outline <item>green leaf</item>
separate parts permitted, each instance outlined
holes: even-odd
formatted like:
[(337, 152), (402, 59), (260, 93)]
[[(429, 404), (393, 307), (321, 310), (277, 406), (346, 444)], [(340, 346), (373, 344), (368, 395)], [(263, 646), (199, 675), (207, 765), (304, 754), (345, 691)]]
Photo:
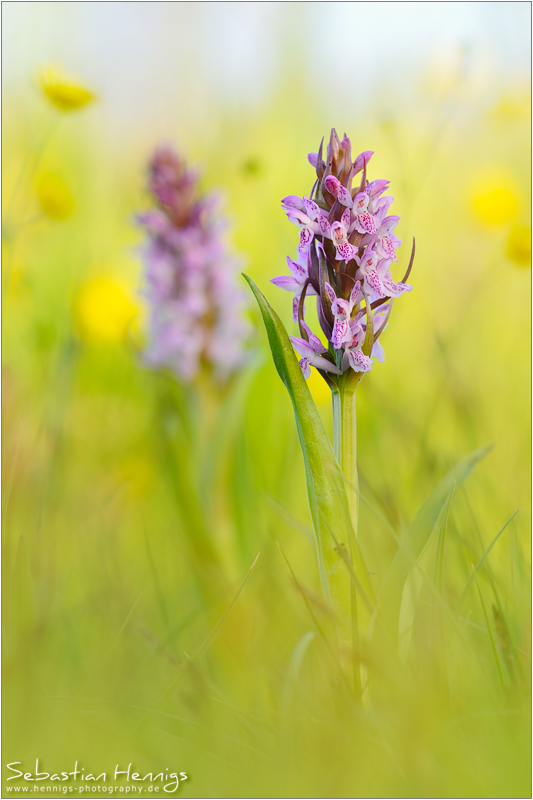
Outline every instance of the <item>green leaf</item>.
[(478, 578), (474, 567), (472, 564), (473, 571), (472, 575), (475, 580), (477, 587), (481, 605), (489, 637), (491, 648), (495, 663), (500, 684), (503, 689), (505, 685), (502, 668), (492, 629), (486, 608)]
[(248, 276), (244, 275), (258, 302), (265, 326), (276, 370), (287, 389), (294, 408), (299, 439), (304, 459), (309, 503), (316, 536), (321, 580), (325, 594), (332, 601), (338, 620), (349, 616), (351, 601), (351, 577), (339, 548), (349, 553), (351, 541), (354, 554), (354, 571), (367, 598), (375, 602), (369, 576), (359, 551), (355, 545), (355, 538), (349, 512), (344, 479), (334, 455), (332, 446), (299, 365), (288, 335), (282, 322), (256, 285)]
[(451, 503), (455, 488), (455, 483), (451, 489), (446, 505), (445, 511), (442, 518), (438, 534), (435, 560), (434, 571), (434, 584), (439, 594), (443, 596), (444, 572), (444, 551), (448, 520)]
[(380, 591), (379, 602), (381, 615), (390, 636), (395, 640), (398, 634), (398, 624), (403, 590), (407, 578), (416, 561), (429, 541), (441, 514), (451, 494), (455, 483), (455, 490), (466, 480), (478, 462), (492, 450), (493, 445), (488, 445), (477, 450), (466, 457), (442, 480), (425, 501), (413, 519), (390, 566)]
[(458, 618), (464, 602), (473, 583), (475, 577), (485, 562), (485, 561), (493, 547), (499, 538), (506, 529), (510, 523), (518, 513), (520, 509), (517, 509), (509, 518), (486, 548), (476, 565), (473, 572), (468, 579), (458, 601), (455, 613), (456, 618)]

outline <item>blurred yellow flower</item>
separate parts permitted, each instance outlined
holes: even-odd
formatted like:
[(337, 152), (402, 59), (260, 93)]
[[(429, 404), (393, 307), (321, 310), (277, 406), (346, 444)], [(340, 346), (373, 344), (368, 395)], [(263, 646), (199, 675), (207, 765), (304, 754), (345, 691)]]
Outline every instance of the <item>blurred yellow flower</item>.
[(56, 68), (52, 67), (48, 67), (40, 71), (39, 79), (40, 85), (42, 90), (49, 100), (54, 106), (62, 111), (71, 111), (80, 109), (95, 99), (94, 94), (76, 80), (65, 76)]
[(497, 178), (487, 177), (475, 183), (471, 194), (472, 204), (477, 217), (483, 222), (489, 225), (496, 225), (510, 221), (516, 216), (519, 206), (519, 198), (510, 181), (504, 178)]
[(530, 122), (531, 116), (531, 106), (530, 91), (527, 89), (521, 92), (518, 92), (512, 95), (503, 95), (495, 105), (491, 112), (491, 116), (496, 119), (502, 119), (506, 121), (517, 121)]
[(510, 259), (520, 266), (529, 266), (531, 263), (531, 229), (526, 225), (516, 225), (512, 227), (509, 237), (507, 247), (507, 254)]
[(331, 403), (331, 390), (323, 378), (319, 374), (316, 369), (312, 368), (311, 370), (311, 374), (307, 382), (313, 398), (316, 404), (324, 406)]
[(83, 285), (79, 291), (76, 300), (74, 310), (76, 328), (81, 338), (88, 342), (119, 343), (125, 339), (129, 325), (140, 312), (140, 304), (133, 295), (128, 285), (116, 279), (109, 277), (98, 277), (90, 280)]
[(63, 220), (69, 217), (73, 210), (75, 205), (74, 198), (63, 179), (58, 175), (54, 173), (43, 173), (36, 178), (36, 189), (39, 202), (44, 214), (55, 220)]

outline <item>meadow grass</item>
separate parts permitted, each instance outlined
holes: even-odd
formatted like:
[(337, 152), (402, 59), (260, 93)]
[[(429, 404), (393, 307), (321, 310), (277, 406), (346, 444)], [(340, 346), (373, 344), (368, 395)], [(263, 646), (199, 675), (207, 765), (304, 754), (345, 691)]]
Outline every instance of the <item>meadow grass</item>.
[[(360, 703), (339, 679), (329, 611), (322, 598), (303, 468), (290, 402), (272, 366), (257, 311), (249, 302), (256, 331), (249, 365), (222, 393), (207, 380), (193, 387), (180, 386), (171, 375), (151, 372), (142, 362), (143, 323), (140, 236), (132, 217), (149, 202), (142, 191), (145, 146), (132, 141), (118, 160), (81, 115), (65, 119), (38, 153), (54, 118), (35, 101), (23, 106), (8, 98), (12, 112), (5, 129), (4, 334), (3, 558), (4, 620), (4, 762), (36, 762), (51, 770), (72, 769), (76, 760), (98, 773), (132, 761), (141, 772), (177, 767), (190, 775), (178, 791), (189, 797), (523, 797), (529, 795), (529, 582), (529, 266), (521, 226), (528, 225), (528, 120), (497, 98), (489, 105), (463, 104), (452, 119), (427, 116), (415, 105), (409, 118), (346, 120), (351, 139), (375, 150), (373, 176), (391, 178), (405, 244), (418, 238), (412, 293), (394, 305), (394, 325), (382, 336), (387, 360), (364, 379), (358, 392), (360, 543), (377, 594), (411, 519), (436, 484), (461, 457), (485, 444), (496, 444), (463, 486), (450, 493), (444, 514), (406, 582), (400, 610), (398, 648), (383, 640), (365, 641), (358, 656), (369, 684)], [(203, 159), (206, 187), (224, 186), (235, 225), (234, 242), (246, 256), (248, 271), (290, 327), (290, 300), (268, 283), (296, 246), (296, 233), (278, 209), (281, 196), (308, 191), (313, 174), (304, 157), (331, 123), (310, 113), (287, 120), (288, 98), (281, 94), (250, 117), (243, 129), (231, 114), (216, 118), (221, 145), (206, 146), (191, 134), (189, 156)], [(327, 429), (332, 432), (328, 394), (316, 376), (310, 383)]]

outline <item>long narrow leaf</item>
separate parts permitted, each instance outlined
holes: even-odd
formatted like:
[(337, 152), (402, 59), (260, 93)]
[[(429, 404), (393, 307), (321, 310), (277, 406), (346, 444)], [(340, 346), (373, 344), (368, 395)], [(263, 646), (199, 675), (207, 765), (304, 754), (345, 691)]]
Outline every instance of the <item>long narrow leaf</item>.
[(343, 475), (335, 458), (332, 446), (300, 368), (288, 335), (282, 322), (253, 281), (244, 275), (258, 302), (263, 318), (275, 366), (280, 377), (287, 389), (294, 407), (299, 439), (304, 459), (309, 502), (316, 535), (322, 585), (338, 613), (349, 613), (351, 586), (351, 578), (330, 532), (335, 532), (335, 537), (340, 547), (344, 547), (349, 551), (349, 542), (354, 546), (355, 571), (367, 596), (372, 599), (374, 595), (368, 574), (359, 551), (355, 546), (355, 539), (349, 512)]

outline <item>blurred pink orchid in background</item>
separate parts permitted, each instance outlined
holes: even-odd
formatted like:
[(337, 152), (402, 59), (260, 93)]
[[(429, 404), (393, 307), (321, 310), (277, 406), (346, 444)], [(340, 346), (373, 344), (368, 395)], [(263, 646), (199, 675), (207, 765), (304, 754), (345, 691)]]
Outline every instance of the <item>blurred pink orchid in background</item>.
[(237, 284), (240, 262), (228, 249), (223, 237), (225, 221), (218, 211), (216, 196), (199, 194), (197, 173), (189, 169), (175, 151), (167, 146), (161, 146), (155, 152), (150, 162), (149, 188), (158, 207), (140, 215), (137, 220), (145, 230), (148, 240), (144, 250), (147, 284), (146, 295), (150, 304), (150, 340), (146, 355), (147, 362), (154, 366), (171, 368), (182, 380), (192, 381), (203, 367), (213, 371), (217, 379), (224, 380), (243, 363), (250, 326), (244, 315), (244, 296)]

